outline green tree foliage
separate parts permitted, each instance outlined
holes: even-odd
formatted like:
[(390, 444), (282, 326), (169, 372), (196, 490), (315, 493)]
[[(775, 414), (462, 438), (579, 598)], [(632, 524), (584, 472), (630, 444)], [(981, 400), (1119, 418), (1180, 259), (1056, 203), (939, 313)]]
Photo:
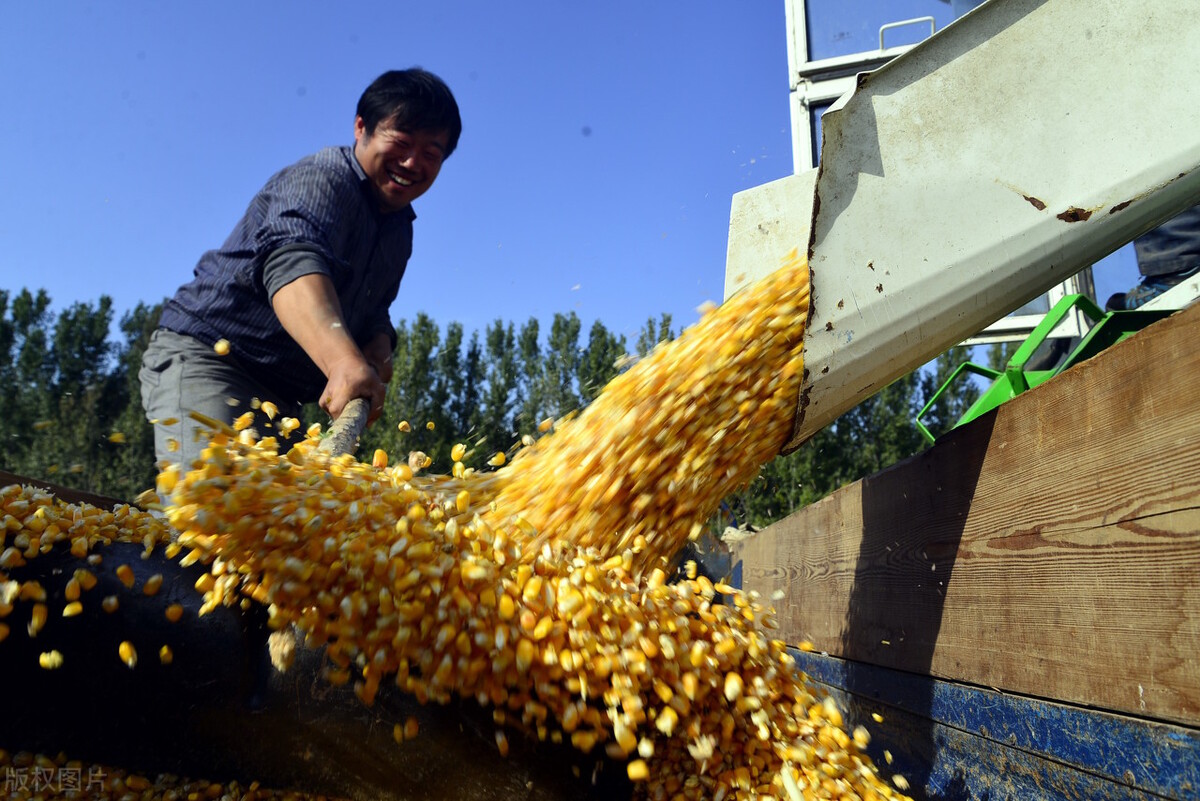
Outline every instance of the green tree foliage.
[(544, 403), (543, 414), (556, 419), (580, 407), (580, 399), (575, 389), (581, 357), (578, 339), (581, 328), (580, 320), (572, 311), (569, 315), (555, 314), (548, 339), (548, 346), (543, 360), (542, 377), (544, 388), (543, 395)]
[(517, 411), (514, 418), (515, 428), (522, 433), (530, 433), (542, 418), (545, 407), (545, 383), (543, 379), (544, 369), (539, 337), (540, 327), (537, 319), (531, 318), (520, 329), (517, 342), (521, 381), (518, 391)]
[(672, 319), (670, 314), (663, 313), (657, 324), (652, 317), (648, 319), (646, 325), (640, 333), (636, 346), (637, 357), (643, 357), (653, 349), (659, 342), (674, 340), (675, 334), (671, 327)]
[(610, 333), (598, 319), (590, 329), (588, 343), (581, 354), (578, 369), (578, 386), (581, 401), (585, 404), (593, 400), (600, 391), (618, 372), (618, 363), (627, 356), (625, 337)]
[(485, 382), (479, 409), (478, 431), (481, 444), (485, 443), (494, 448), (503, 448), (518, 438), (514, 417), (520, 401), (520, 363), (514, 326), (497, 319), (485, 331), (485, 349), (483, 354), (481, 371)]
[(109, 336), (113, 315), (111, 298), (104, 296), (95, 304), (76, 303), (53, 316), (49, 298), (43, 290), (36, 294), (23, 290), (15, 295), (0, 290), (0, 435), (4, 443), (3, 468), (12, 472), (129, 500), (153, 484), (153, 432), (141, 412), (136, 371), (150, 332), (157, 323), (160, 308), (140, 305), (120, 320), (124, 343), (111, 343)]

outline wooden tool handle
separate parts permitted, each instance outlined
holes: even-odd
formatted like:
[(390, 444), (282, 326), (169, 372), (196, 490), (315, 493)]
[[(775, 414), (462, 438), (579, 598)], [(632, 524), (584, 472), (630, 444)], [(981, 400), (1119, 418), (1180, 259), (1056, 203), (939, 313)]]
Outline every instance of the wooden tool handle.
[(330, 455), (353, 454), (357, 448), (359, 438), (366, 426), (370, 410), (369, 401), (362, 398), (355, 398), (348, 402), (339, 416), (330, 427), (329, 433), (318, 446), (319, 450)]

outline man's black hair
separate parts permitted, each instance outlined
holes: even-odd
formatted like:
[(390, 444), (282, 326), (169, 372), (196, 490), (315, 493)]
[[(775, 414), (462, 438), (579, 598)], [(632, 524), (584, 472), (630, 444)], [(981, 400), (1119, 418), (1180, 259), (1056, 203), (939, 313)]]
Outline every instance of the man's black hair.
[(448, 86), (437, 76), (418, 67), (405, 70), (392, 70), (381, 75), (364, 91), (358, 103), (356, 114), (363, 119), (367, 135), (373, 135), (379, 123), (390, 122), (398, 129), (414, 131), (427, 130), (443, 130), (447, 132), (448, 140), (445, 156), (449, 156), (456, 148), (462, 127), (458, 106)]

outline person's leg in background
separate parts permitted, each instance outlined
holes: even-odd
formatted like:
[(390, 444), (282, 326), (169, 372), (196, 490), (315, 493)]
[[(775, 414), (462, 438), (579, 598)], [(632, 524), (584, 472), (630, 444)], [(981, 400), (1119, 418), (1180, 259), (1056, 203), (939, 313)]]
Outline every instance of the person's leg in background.
[(1113, 294), (1105, 304), (1108, 311), (1135, 310), (1200, 271), (1200, 206), (1194, 206), (1159, 227), (1136, 239), (1134, 243), (1139, 272), (1143, 277), (1137, 286), (1125, 292)]

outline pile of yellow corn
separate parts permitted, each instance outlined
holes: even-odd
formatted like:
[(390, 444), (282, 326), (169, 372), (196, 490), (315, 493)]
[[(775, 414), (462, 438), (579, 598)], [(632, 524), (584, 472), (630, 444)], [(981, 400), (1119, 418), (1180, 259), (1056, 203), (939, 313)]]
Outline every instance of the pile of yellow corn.
[(197, 585), (209, 608), (253, 598), (268, 606), (274, 627), (295, 626), (328, 654), (330, 681), (352, 684), (368, 704), (388, 680), (422, 700), (444, 702), (458, 694), (494, 708), (497, 747), (504, 753), (511, 730), (624, 759), (643, 797), (658, 799), (899, 798), (865, 755), (866, 730), (847, 733), (835, 704), (814, 697), (781, 640), (771, 638), (772, 612), (750, 596), (694, 573), (668, 584), (667, 560), (704, 523), (724, 495), (748, 481), (789, 436), (802, 368), (799, 348), (808, 304), (808, 267), (794, 257), (780, 271), (739, 295), (614, 380), (582, 414), (564, 421), (498, 472), (478, 474), (456, 461), (448, 477), (421, 477), (422, 462), (388, 467), (385, 453), (367, 464), (318, 452), (316, 432), (285, 451), (275, 437), (258, 440), (250, 430), (219, 432), (192, 471), (164, 470), (157, 489), (173, 498), (167, 516), (178, 537), (166, 551), (211, 566)]

